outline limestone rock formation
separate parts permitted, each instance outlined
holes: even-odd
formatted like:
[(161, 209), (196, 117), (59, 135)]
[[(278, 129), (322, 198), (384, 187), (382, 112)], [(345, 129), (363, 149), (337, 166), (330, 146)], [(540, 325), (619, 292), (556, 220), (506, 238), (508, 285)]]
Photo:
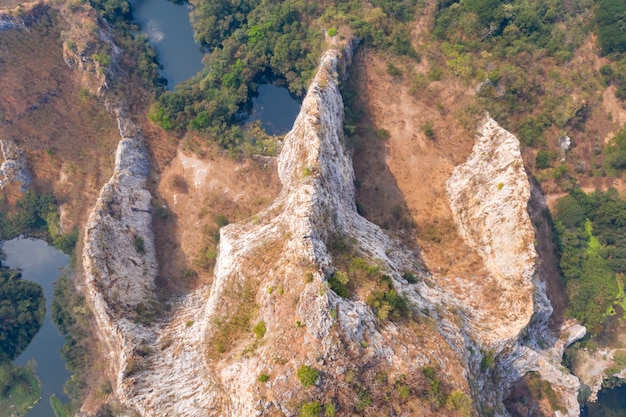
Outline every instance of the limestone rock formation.
[[(132, 129), (119, 113), (121, 138), (113, 177), (103, 189), (87, 226), (83, 256), (87, 294), (95, 313), (104, 343), (112, 354), (112, 367), (116, 377), (115, 392), (123, 404), (143, 416), (190, 416), (296, 415), (303, 401), (331, 402), (346, 413), (365, 402), (382, 415), (411, 415), (416, 410), (432, 416), (428, 403), (415, 397), (401, 409), (382, 399), (400, 383), (419, 388), (424, 366), (436, 371), (450, 392), (472, 395), (478, 412), (506, 416), (502, 400), (508, 386), (533, 369), (555, 385), (568, 416), (577, 415), (577, 380), (558, 366), (565, 342), (550, 334), (546, 323), (551, 311), (544, 284), (535, 272), (534, 233), (526, 209), (530, 193), (516, 138), (488, 117), (482, 122), (474, 151), (466, 163), (456, 169), (447, 186), (456, 222), (463, 237), (481, 256), (489, 275), (487, 282), (468, 282), (462, 295), (439, 286), (423, 265), (417, 249), (410, 249), (356, 213), (352, 163), (343, 143), (343, 104), (338, 85), (353, 49), (350, 44), (334, 44), (324, 55), (292, 129), (287, 135), (277, 164), (283, 191), (269, 207), (248, 220), (222, 227), (213, 283), (172, 302), (169, 316), (147, 323), (129, 312), (146, 308), (154, 298), (154, 280), (157, 270), (150, 225), (150, 194), (144, 189), (148, 166), (140, 134)], [(388, 288), (406, 301), (409, 318), (391, 322), (368, 302), (378, 279), (383, 279)], [(370, 270), (343, 298), (330, 289), (329, 282), (355, 257)], [(305, 364), (319, 372), (313, 388), (305, 389), (298, 380), (297, 370)], [(497, 385), (481, 362), (488, 353), (496, 357), (494, 366), (500, 376)], [(264, 373), (270, 379), (261, 385), (257, 378)], [(491, 301), (477, 304), (487, 293)]]
[(20, 191), (25, 191), (32, 182), (32, 177), (29, 170), (27, 161), (23, 150), (19, 148), (15, 142), (10, 140), (0, 140), (0, 147), (4, 161), (0, 167), (0, 189), (11, 183), (20, 183)]

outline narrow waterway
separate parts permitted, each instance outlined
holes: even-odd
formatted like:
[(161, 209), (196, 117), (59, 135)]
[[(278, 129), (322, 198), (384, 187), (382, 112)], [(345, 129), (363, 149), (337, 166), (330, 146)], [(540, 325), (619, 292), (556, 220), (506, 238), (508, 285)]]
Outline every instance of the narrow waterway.
[(190, 78), (203, 69), (202, 58), (204, 54), (200, 45), (195, 42), (189, 15), (189, 4), (180, 5), (175, 4), (167, 0), (130, 0), (134, 20), (140, 27), (141, 32), (145, 34), (157, 52), (159, 62), (162, 66), (161, 75), (168, 80), (168, 89), (173, 90), (176, 85)]
[(26, 417), (54, 417), (54, 413), (50, 405), (49, 399), (52, 394), (56, 394), (64, 402), (69, 400), (64, 393), (64, 386), (70, 375), (60, 354), (60, 349), (64, 343), (64, 339), (58, 332), (51, 320), (51, 304), (54, 288), (54, 283), (61, 274), (61, 269), (68, 265), (69, 257), (60, 251), (49, 245), (44, 240), (16, 238), (2, 243), (2, 249), (6, 256), (2, 264), (14, 269), (22, 270), (22, 279), (35, 282), (42, 286), (45, 298), (46, 308), (46, 315), (42, 327), (28, 346), (14, 362), (18, 365), (25, 365), (33, 359), (36, 363), (36, 373), (42, 384), (42, 398), (36, 406), (28, 413)]

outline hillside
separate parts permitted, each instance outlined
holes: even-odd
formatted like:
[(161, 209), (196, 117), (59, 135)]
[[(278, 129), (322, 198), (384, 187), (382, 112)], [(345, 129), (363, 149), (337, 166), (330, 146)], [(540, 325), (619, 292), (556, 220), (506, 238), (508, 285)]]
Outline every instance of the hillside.
[[(611, 16), (621, 13), (611, 1), (415, 1), (283, 2), (194, 0), (190, 16), (197, 40), (206, 47), (205, 69), (173, 90), (166, 90), (158, 72), (158, 56), (132, 23), (132, 8), (123, 0), (96, 0), (88, 2), (0, 3), (0, 108), (3, 156), (2, 208), (7, 217), (21, 215), (23, 189), (52, 193), (60, 214), (44, 218), (40, 235), (54, 242), (75, 230), (78, 235), (72, 279), (58, 284), (56, 314), (69, 343), (65, 355), (74, 374), (67, 413), (78, 416), (411, 415), (436, 416), (579, 416), (581, 393), (594, 399), (605, 378), (624, 376), (624, 244), (619, 228), (626, 224), (623, 177), (626, 121), (623, 44)], [(287, 135), (275, 137), (243, 122), (260, 83), (268, 78), (303, 99), (299, 114)]]

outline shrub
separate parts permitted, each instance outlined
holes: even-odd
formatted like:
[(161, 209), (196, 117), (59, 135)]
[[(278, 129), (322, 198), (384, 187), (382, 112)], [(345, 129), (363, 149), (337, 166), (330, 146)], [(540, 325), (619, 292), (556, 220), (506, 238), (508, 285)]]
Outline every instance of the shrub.
[(393, 77), (398, 77), (402, 75), (402, 71), (392, 63), (388, 61), (387, 65), (386, 70), (389, 75)]
[(418, 282), (416, 275), (413, 272), (409, 271), (405, 271), (402, 276), (406, 281), (412, 284), (414, 284)]
[(297, 371), (297, 375), (300, 382), (303, 387), (307, 387), (313, 385), (317, 382), (318, 376), (318, 371), (306, 365), (302, 365)]
[(266, 326), (264, 321), (262, 319), (261, 321), (257, 323), (253, 330), (257, 338), (263, 338), (266, 332)]
[(544, 150), (540, 150), (537, 152), (536, 161), (536, 168), (541, 169), (546, 169), (550, 167), (550, 162), (552, 158), (552, 154), (549, 152)]
[(385, 140), (389, 139), (390, 135), (389, 131), (383, 128), (379, 128), (378, 130), (377, 128), (377, 136), (381, 139)]
[(432, 121), (427, 121), (421, 126), (422, 130), (427, 137), (432, 138), (434, 137), (434, 125)]
[(326, 403), (324, 407), (324, 413), (325, 417), (334, 417), (336, 412), (336, 408), (334, 403), (332, 402), (328, 402), (330, 403)]
[(138, 254), (142, 254), (145, 253), (145, 243), (142, 237), (138, 236), (135, 236), (134, 239), (134, 244), (136, 251)]
[(328, 280), (329, 287), (338, 295), (344, 298), (349, 298), (349, 292), (347, 286), (349, 279), (348, 275), (339, 271), (335, 271)]
[(263, 373), (258, 377), (258, 381), (263, 383), (267, 382), (270, 378), (268, 374)]
[(321, 406), (318, 402), (312, 401), (313, 402), (308, 402), (302, 405), (300, 412), (300, 416), (303, 417), (316, 417), (320, 414), (321, 410)]
[(470, 417), (472, 412), (472, 400), (470, 396), (466, 394), (461, 391), (453, 391), (450, 395), (447, 401), (446, 405), (448, 409), (452, 410), (456, 410), (460, 417)]
[(327, 34), (329, 37), (333, 37), (336, 36), (338, 32), (337, 28), (333, 27), (334, 28), (330, 28), (327, 32)]
[(188, 186), (186, 181), (184, 177), (183, 176), (179, 174), (174, 174), (170, 179), (170, 184), (173, 189), (181, 193), (187, 193), (188, 191)]
[(495, 363), (495, 359), (493, 351), (483, 351), (483, 357), (480, 364), (480, 370), (484, 372), (485, 371), (493, 367)]

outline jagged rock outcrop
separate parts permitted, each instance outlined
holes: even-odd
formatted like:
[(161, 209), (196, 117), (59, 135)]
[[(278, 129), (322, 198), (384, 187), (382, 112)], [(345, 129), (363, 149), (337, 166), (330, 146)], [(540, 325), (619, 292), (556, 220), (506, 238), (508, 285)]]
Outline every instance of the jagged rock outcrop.
[[(343, 104), (338, 86), (342, 69), (352, 53), (350, 44), (335, 44), (324, 54), (294, 126), (286, 137), (277, 163), (283, 190), (271, 206), (246, 221), (222, 227), (213, 283), (210, 288), (201, 288), (171, 303), (171, 315), (145, 325), (128, 312), (154, 299), (154, 279), (157, 271), (150, 227), (150, 199), (144, 185), (148, 167), (139, 133), (126, 130), (123, 117), (119, 116), (122, 138), (117, 156), (115, 174), (103, 190), (87, 227), (83, 257), (87, 293), (112, 360), (118, 399), (143, 416), (227, 416), (270, 415), (278, 412), (294, 416), (304, 401), (334, 402), (342, 413), (351, 411), (362, 392), (375, 397), (371, 404), (380, 414), (413, 415), (411, 410), (431, 410), (417, 397), (409, 408), (397, 409), (383, 398), (386, 383), (391, 387), (398, 382), (418, 385), (422, 367), (435, 368), (450, 391), (472, 392), (478, 411), (507, 415), (501, 401), (508, 386), (532, 369), (557, 386), (569, 416), (577, 415), (576, 395), (577, 380), (558, 367), (563, 344), (545, 328), (551, 309), (542, 281), (536, 275), (532, 228), (526, 207), (530, 193), (516, 138), (486, 117), (473, 154), (454, 173), (447, 186), (460, 234), (483, 258), (489, 281), (472, 283), (462, 295), (440, 287), (422, 265), (417, 251), (408, 248), (356, 213), (353, 168), (343, 144)], [(345, 299), (329, 289), (328, 279), (336, 273), (345, 256), (358, 257), (388, 276), (389, 287), (407, 299), (412, 319), (396, 322), (379, 319), (358, 288)], [(295, 375), (302, 364), (319, 370), (315, 388), (304, 391)], [(479, 368), (485, 351), (493, 352), (500, 380), (495, 385), (489, 372)], [(483, 299), (488, 284), (495, 299), (481, 306), (469, 301)], [(405, 271), (418, 276), (416, 284), (405, 280)], [(258, 382), (261, 373), (271, 377), (265, 385)], [(262, 330), (251, 332), (254, 323), (263, 323)], [(358, 283), (366, 291), (371, 282)]]
[[(466, 163), (456, 168), (446, 185), (452, 211), (459, 231), (467, 243), (479, 253), (494, 285), (497, 289), (495, 301), (470, 310), (465, 310), (470, 334), (477, 338), (481, 346), (492, 351), (497, 357), (502, 393), (509, 386), (530, 371), (536, 371), (558, 391), (568, 416), (579, 416), (577, 397), (580, 382), (560, 365), (568, 334), (561, 340), (548, 329), (548, 320), (553, 310), (546, 294), (545, 282), (538, 275), (536, 269), (537, 254), (534, 248), (534, 231), (526, 208), (531, 195), (529, 182), (525, 172), (518, 139), (502, 128), (487, 115), (479, 126), (474, 148)], [(463, 295), (456, 298), (463, 304)], [(480, 379), (477, 387), (482, 388)]]
[(134, 350), (154, 338), (153, 334), (132, 315), (149, 309), (151, 301), (155, 300), (155, 278), (158, 272), (151, 221), (151, 196), (145, 187), (150, 168), (142, 136), (120, 109), (117, 115), (121, 138), (116, 153), (114, 174), (102, 189), (86, 225), (82, 260), (85, 278), (85, 292), (93, 310), (102, 340), (111, 356), (111, 365), (116, 377), (117, 394), (122, 398), (126, 395), (123, 382), (125, 377), (133, 371), (130, 361)]
[(32, 177), (30, 173), (24, 151), (18, 147), (14, 141), (8, 140), (0, 140), (0, 147), (4, 161), (0, 167), (0, 189), (12, 183), (20, 183), (20, 191), (24, 192), (32, 182)]

